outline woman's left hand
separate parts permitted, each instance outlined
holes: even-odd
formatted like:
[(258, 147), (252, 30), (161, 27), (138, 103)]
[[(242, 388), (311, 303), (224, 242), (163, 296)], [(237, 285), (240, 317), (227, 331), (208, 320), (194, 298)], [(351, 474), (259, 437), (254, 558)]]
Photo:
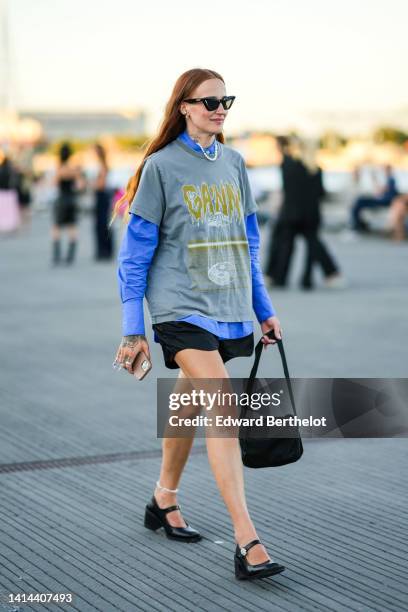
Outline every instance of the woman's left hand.
[[(264, 335), (267, 331), (273, 330), (276, 338), (281, 339), (282, 337), (282, 331), (279, 319), (275, 315), (267, 319), (261, 323), (261, 329)], [(269, 344), (275, 344), (276, 340), (272, 339), (267, 336), (263, 336), (261, 340), (264, 345), (265, 350)]]

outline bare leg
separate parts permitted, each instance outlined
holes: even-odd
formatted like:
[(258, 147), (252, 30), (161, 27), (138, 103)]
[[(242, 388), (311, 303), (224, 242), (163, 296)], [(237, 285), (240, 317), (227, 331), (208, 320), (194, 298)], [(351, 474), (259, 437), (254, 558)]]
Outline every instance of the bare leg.
[[(258, 537), (247, 508), (244, 489), (243, 468), (238, 438), (221, 438), (207, 436), (207, 449), (210, 464), (220, 491), (232, 520), (236, 542), (242, 546)], [(175, 354), (175, 360), (186, 375), (191, 378), (202, 378), (213, 379), (230, 378), (218, 351), (204, 351), (193, 349), (185, 349)], [(247, 559), (250, 564), (265, 563), (269, 558), (263, 545), (257, 545), (250, 549)]]
[[(170, 489), (177, 489), (181, 476), (189, 455), (194, 439), (193, 434), (189, 437), (183, 438), (163, 438), (162, 447), (162, 462), (159, 480), (161, 485)], [(160, 508), (165, 508), (177, 504), (176, 494), (160, 490), (156, 487), (154, 495)], [(186, 527), (186, 524), (179, 510), (167, 513), (166, 518), (169, 524), (174, 527)], [(188, 381), (182, 370), (179, 372), (179, 379), (174, 389), (174, 392), (190, 392), (192, 387)]]
[(57, 265), (61, 262), (61, 230), (59, 226), (53, 225), (51, 229), (52, 247), (52, 264)]
[(52, 240), (59, 240), (61, 237), (61, 231), (59, 227), (55, 225), (53, 225), (51, 229), (51, 236)]
[(21, 228), (23, 231), (27, 231), (30, 229), (32, 221), (32, 213), (29, 207), (24, 207), (21, 209), (21, 213), (22, 223)]
[(70, 241), (76, 241), (78, 238), (78, 230), (77, 225), (68, 225), (67, 227), (67, 231), (68, 237)]
[(405, 229), (404, 225), (405, 217), (408, 211), (408, 196), (401, 196), (393, 200), (390, 211), (392, 234), (393, 239), (397, 241), (401, 241), (405, 239)]

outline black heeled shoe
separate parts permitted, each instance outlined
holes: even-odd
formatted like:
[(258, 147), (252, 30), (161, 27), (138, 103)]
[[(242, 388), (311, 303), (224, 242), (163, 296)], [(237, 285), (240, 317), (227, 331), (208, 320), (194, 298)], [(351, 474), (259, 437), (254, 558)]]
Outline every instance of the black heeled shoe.
[(257, 578), (262, 578), (278, 574), (284, 571), (285, 567), (271, 560), (266, 562), (254, 565), (249, 564), (246, 559), (246, 556), (249, 550), (255, 545), (260, 544), (260, 540), (256, 539), (246, 545), (241, 547), (237, 544), (234, 560), (235, 566), (235, 577), (240, 580), (245, 580)]
[(180, 510), (180, 505), (175, 505), (162, 509), (158, 505), (154, 495), (151, 501), (146, 507), (144, 521), (144, 526), (149, 529), (155, 531), (160, 528), (163, 527), (168, 538), (186, 542), (196, 542), (201, 540), (201, 534), (186, 523), (187, 527), (174, 527), (169, 524), (166, 517), (166, 514), (175, 510)]

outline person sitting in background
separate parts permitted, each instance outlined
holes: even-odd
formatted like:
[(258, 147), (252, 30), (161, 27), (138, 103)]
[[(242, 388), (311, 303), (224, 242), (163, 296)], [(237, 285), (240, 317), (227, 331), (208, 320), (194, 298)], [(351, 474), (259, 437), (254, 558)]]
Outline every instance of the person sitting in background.
[(390, 206), (391, 202), (398, 194), (398, 192), (395, 179), (393, 175), (393, 168), (389, 165), (385, 166), (386, 181), (384, 187), (380, 189), (376, 196), (361, 196), (356, 199), (352, 207), (351, 214), (351, 226), (353, 230), (363, 232), (369, 231), (369, 226), (361, 217), (361, 211), (366, 208), (373, 209)]
[(408, 194), (403, 194), (393, 199), (390, 208), (391, 226), (392, 238), (396, 241), (403, 241), (406, 236), (405, 223), (405, 219), (408, 215)]

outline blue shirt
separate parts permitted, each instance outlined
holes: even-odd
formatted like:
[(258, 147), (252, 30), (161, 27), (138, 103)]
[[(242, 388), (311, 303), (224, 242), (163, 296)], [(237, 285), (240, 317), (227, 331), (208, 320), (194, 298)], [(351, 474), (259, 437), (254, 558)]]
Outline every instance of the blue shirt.
[[(143, 299), (145, 292), (149, 267), (159, 242), (159, 226), (137, 215), (130, 213), (131, 217), (122, 241), (118, 259), (119, 263), (118, 276), (121, 300), (123, 305), (123, 320), (122, 331), (124, 336), (140, 334), (145, 334), (143, 307)], [(255, 212), (245, 217), (246, 229), (251, 261), (252, 289), (252, 303), (257, 318), (260, 323), (275, 314), (271, 301), (265, 287), (259, 260), (259, 230)], [(253, 332), (253, 321), (235, 322), (218, 321), (205, 316), (195, 315), (190, 315), (176, 320), (188, 322), (203, 328), (223, 339), (233, 339), (246, 336)], [(183, 142), (195, 150), (202, 153), (201, 148), (190, 137), (185, 130), (179, 137)], [(215, 140), (211, 146), (205, 149), (208, 154), (215, 154)], [(153, 341), (158, 342), (155, 332)]]
[(387, 180), (384, 192), (380, 198), (385, 203), (391, 202), (398, 194), (398, 190), (396, 184), (395, 178), (391, 176), (387, 178)]

